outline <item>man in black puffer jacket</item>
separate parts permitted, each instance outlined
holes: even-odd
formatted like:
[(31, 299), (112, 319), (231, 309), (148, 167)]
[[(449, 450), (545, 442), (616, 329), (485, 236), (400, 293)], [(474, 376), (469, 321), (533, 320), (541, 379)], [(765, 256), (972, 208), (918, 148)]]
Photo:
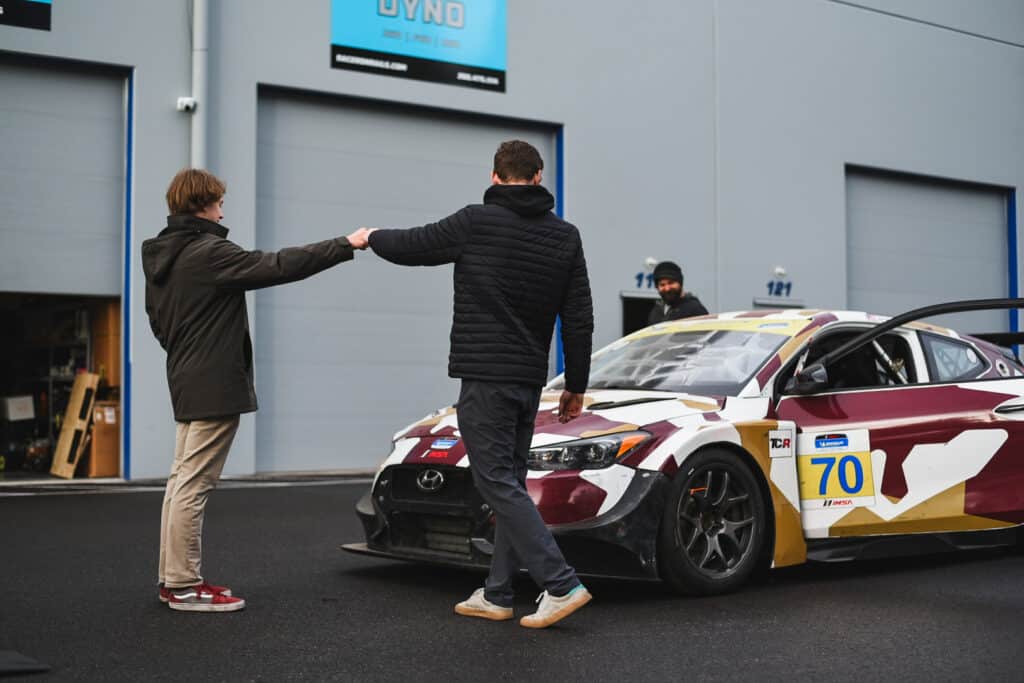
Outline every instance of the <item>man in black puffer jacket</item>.
[(667, 321), (696, 316), (707, 315), (708, 311), (696, 296), (683, 290), (683, 275), (681, 269), (675, 262), (665, 261), (656, 265), (653, 272), (653, 278), (661, 299), (653, 304), (648, 319), (648, 325)]
[(449, 375), (462, 380), (458, 408), (459, 429), (465, 442), (476, 487), (496, 515), (495, 541), (490, 574), (484, 586), (454, 608), (460, 614), (497, 620), (512, 619), (513, 579), (524, 566), (536, 583), (544, 589), (537, 612), (521, 619), (522, 626), (544, 628), (583, 606), (591, 597), (567, 563), (525, 489), (526, 465), (542, 386), (546, 380), (551, 337), (557, 316), (561, 317), (565, 364), (565, 389), (559, 401), (559, 419), (565, 423), (580, 414), (589, 374), (593, 326), (592, 304), (585, 259), (578, 229), (553, 214), (554, 198), (540, 185), (543, 163), (537, 150), (523, 141), (502, 142), (494, 158), (492, 185), (485, 193), (483, 205), (471, 205), (438, 222), (407, 230), (372, 230), (368, 244), (382, 258), (401, 265), (435, 265), (454, 263), (454, 317), (450, 338)]
[(173, 178), (166, 195), (170, 214), (166, 229), (142, 244), (142, 262), (146, 281), (145, 302), (152, 331), (167, 354), (167, 375), (176, 426), (175, 458), (167, 481), (161, 517), (159, 568), (160, 600), (179, 611), (224, 612), (242, 609), (246, 604), (227, 587), (208, 584), (201, 575), (201, 538), (205, 506), (209, 493), (215, 488), (239, 423), (239, 415), (258, 409), (253, 380), (253, 354), (244, 292), (297, 281), (353, 258), (353, 248), (366, 248), (366, 231), (276, 252), (248, 251), (227, 239), (228, 229), (221, 225), (225, 184), (215, 176), (201, 169), (184, 169)]

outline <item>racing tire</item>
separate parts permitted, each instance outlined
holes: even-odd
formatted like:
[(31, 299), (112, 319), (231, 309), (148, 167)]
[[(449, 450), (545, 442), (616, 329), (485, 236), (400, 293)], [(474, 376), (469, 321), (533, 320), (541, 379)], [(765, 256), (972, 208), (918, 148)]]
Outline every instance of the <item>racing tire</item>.
[(674, 479), (664, 511), (658, 539), (658, 562), (661, 579), (674, 591), (689, 595), (713, 595), (734, 591), (747, 582), (758, 568), (768, 535), (767, 527), (769, 514), (758, 480), (742, 457), (725, 449), (710, 448), (697, 453), (686, 460)]

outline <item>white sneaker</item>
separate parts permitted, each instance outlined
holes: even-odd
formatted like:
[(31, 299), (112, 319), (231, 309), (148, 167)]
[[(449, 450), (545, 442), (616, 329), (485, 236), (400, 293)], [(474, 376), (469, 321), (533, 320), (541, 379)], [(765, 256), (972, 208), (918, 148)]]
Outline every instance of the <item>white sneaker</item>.
[(484, 588), (479, 588), (466, 600), (458, 603), (455, 607), (455, 613), (465, 616), (470, 616), (483, 618), (498, 621), (513, 619), (513, 608), (505, 608), (494, 604), (487, 600), (484, 595)]
[(520, 621), (520, 625), (529, 628), (545, 628), (565, 618), (585, 605), (591, 600), (592, 596), (584, 586), (580, 584), (564, 596), (560, 597), (551, 596), (547, 591), (542, 592), (537, 600), (539, 607), (534, 614), (523, 617)]

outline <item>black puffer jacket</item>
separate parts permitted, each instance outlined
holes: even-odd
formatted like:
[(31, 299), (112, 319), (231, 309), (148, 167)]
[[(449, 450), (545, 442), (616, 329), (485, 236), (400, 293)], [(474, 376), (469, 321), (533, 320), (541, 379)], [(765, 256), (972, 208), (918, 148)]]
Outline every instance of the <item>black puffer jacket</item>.
[(300, 280), (353, 257), (353, 250), (344, 237), (275, 252), (247, 251), (226, 239), (228, 229), (216, 223), (188, 215), (169, 216), (168, 227), (156, 237), (145, 241), (141, 249), (146, 283), (146, 309), (154, 335), (167, 352), (167, 374), (176, 421), (218, 418), (257, 410), (257, 402), (253, 380), (252, 347), (249, 332), (245, 291)]
[(436, 265), (454, 262), (454, 315), (450, 338), (449, 376), (460, 378), (542, 385), (547, 377), (550, 344), (557, 314), (561, 316), (565, 363), (566, 389), (578, 393), (584, 392), (588, 381), (593, 328), (591, 293), (579, 230), (551, 213), (555, 200), (544, 187), (533, 185), (493, 185), (485, 192), (483, 205), (471, 205), (438, 222), (406, 230), (385, 229), (372, 232), (369, 245), (379, 256), (400, 265)]
[(648, 317), (648, 326), (661, 322), (696, 316), (707, 315), (708, 311), (696, 296), (688, 292), (672, 305), (667, 305), (660, 299), (654, 302)]

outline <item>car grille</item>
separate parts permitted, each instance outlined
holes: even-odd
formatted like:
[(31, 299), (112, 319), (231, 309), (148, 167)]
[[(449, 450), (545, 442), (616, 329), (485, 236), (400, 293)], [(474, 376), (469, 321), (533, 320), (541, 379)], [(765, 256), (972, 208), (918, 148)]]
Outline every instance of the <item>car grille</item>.
[(393, 536), (392, 541), (394, 545), (468, 557), (472, 554), (469, 540), (472, 527), (471, 519), (430, 515), (404, 515), (401, 525), (394, 526), (392, 530)]
[[(468, 469), (445, 467), (430, 468), (420, 467), (394, 467), (389, 470), (392, 495), (396, 500), (443, 504), (467, 504), (472, 488), (471, 474)], [(444, 476), (444, 483), (437, 491), (423, 491), (417, 485), (416, 480), (421, 473), (432, 468)]]
[[(423, 552), (446, 555), (454, 559), (469, 559), (473, 554), (471, 539), (475, 537), (485, 538), (491, 530), (489, 509), (483, 503), (473, 484), (471, 472), (467, 469), (448, 466), (398, 465), (386, 469), (379, 478), (375, 492), (377, 503), (387, 519), (390, 545)], [(417, 478), (429, 469), (443, 476), (443, 485), (433, 491), (425, 491), (417, 485)]]

